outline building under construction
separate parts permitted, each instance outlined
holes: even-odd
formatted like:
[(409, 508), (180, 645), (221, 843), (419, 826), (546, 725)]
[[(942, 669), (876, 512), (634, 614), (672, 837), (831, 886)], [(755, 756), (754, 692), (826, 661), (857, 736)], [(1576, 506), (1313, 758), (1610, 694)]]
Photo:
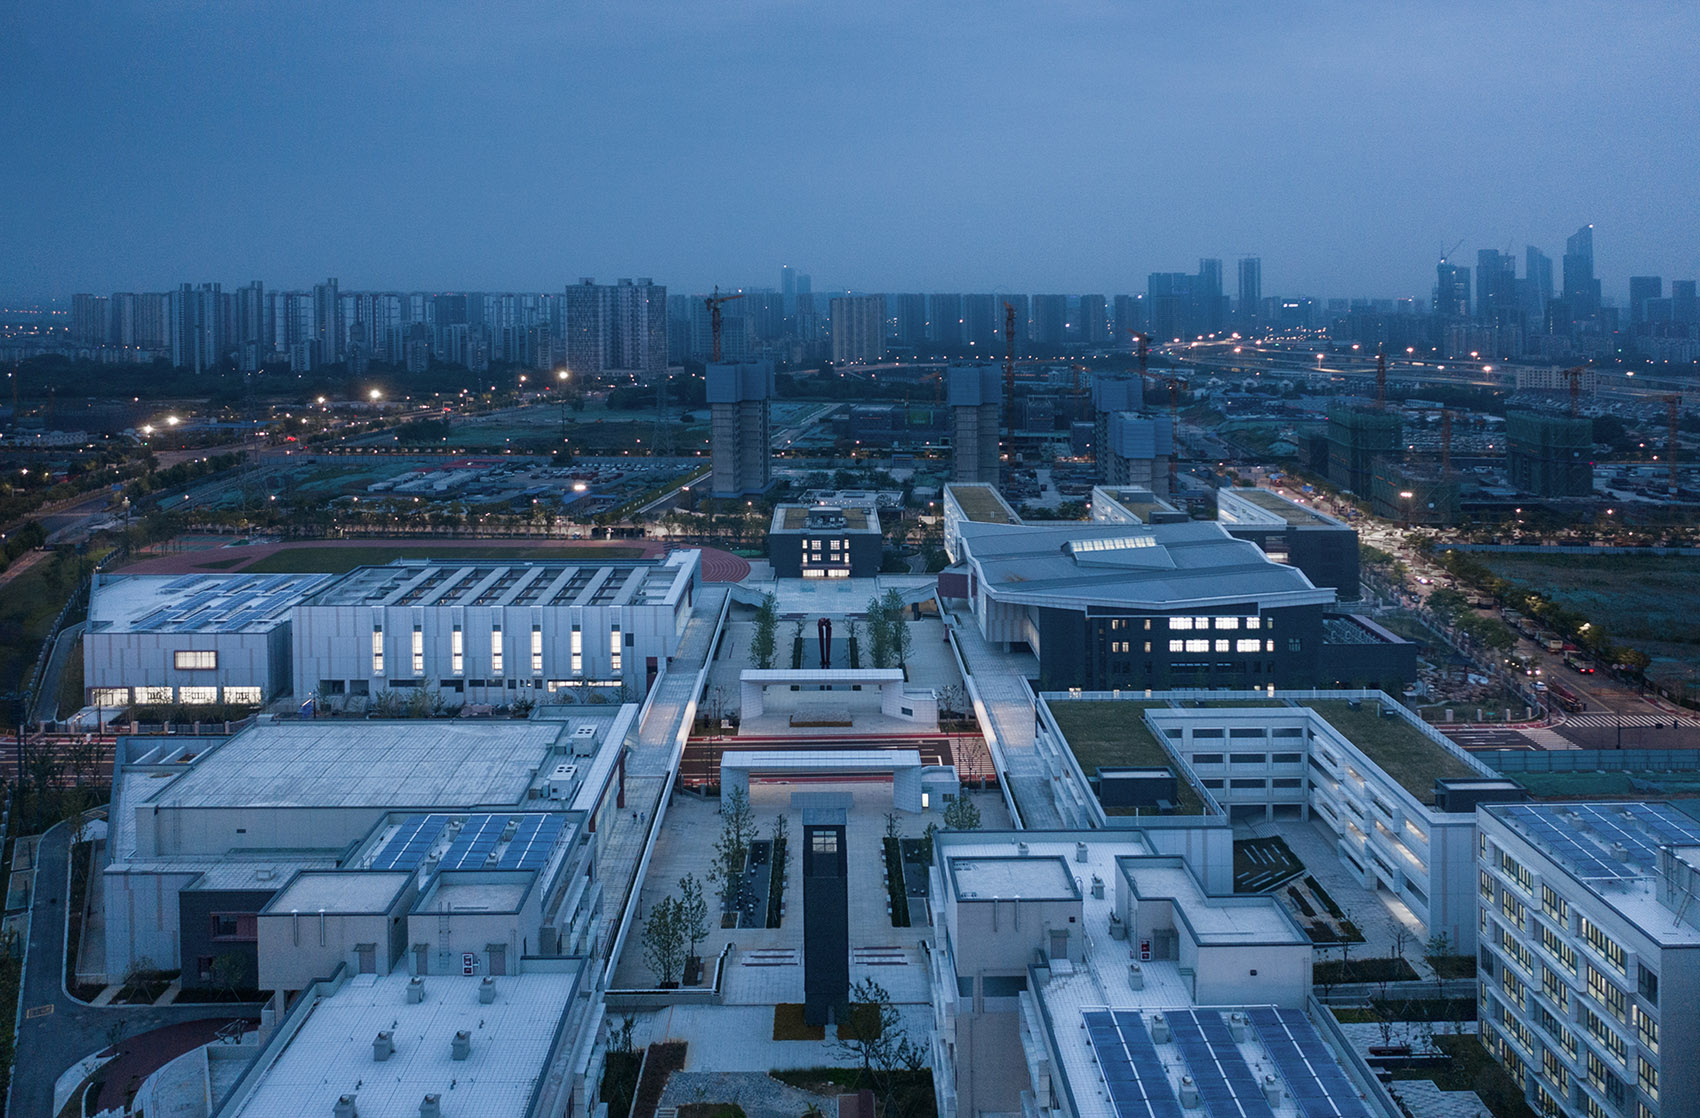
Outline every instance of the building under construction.
[(1592, 421), (1587, 417), (1555, 415), (1515, 410), (1507, 412), (1506, 428), (1508, 480), (1518, 490), (1542, 497), (1583, 497), (1592, 495)]
[(1003, 393), (997, 366), (987, 365), (953, 365), (946, 370), (947, 403), (949, 408), (952, 449), (952, 482), (996, 484), (999, 480), (1000, 449), (999, 440), (999, 424)]
[(1374, 461), (1370, 497), (1374, 515), (1410, 526), (1448, 526), (1457, 524), (1461, 518), (1461, 487), (1458, 478), (1432, 466), (1403, 463), (1393, 456), (1383, 456)]
[(1105, 480), (1112, 486), (1133, 486), (1147, 489), (1160, 497), (1171, 497), (1171, 465), (1175, 452), (1172, 419), (1148, 417), (1125, 411), (1109, 415), (1106, 440), (1097, 450), (1097, 460)]
[(1373, 496), (1373, 482), (1379, 457), (1397, 461), (1401, 450), (1402, 429), (1399, 415), (1385, 410), (1359, 406), (1335, 405), (1328, 410), (1328, 478), (1335, 485), (1361, 496)]
[(706, 397), (711, 416), (712, 462), (710, 493), (719, 499), (764, 493), (772, 486), (771, 461), (770, 402), (774, 394), (774, 373), (772, 361), (755, 361), (740, 363), (710, 363), (706, 369)]

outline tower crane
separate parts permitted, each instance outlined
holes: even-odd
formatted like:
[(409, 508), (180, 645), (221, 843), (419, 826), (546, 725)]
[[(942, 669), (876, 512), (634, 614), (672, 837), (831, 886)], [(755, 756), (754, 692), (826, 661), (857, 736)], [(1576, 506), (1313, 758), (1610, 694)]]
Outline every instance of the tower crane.
[(704, 298), (710, 315), (712, 343), (712, 360), (717, 363), (722, 360), (721, 338), (722, 334), (722, 304), (745, 297), (743, 292), (721, 296), (716, 285), (712, 295)]
[(1568, 380), (1569, 390), (1569, 413), (1571, 417), (1579, 417), (1580, 409), (1581, 378), (1586, 369), (1582, 365), (1563, 370), (1562, 375)]
[(1666, 455), (1668, 459), (1669, 477), (1669, 491), (1673, 497), (1679, 490), (1679, 471), (1678, 467), (1679, 447), (1678, 439), (1679, 433), (1680, 409), (1682, 401), (1682, 395), (1668, 395), (1663, 398), (1667, 411), (1667, 440)]

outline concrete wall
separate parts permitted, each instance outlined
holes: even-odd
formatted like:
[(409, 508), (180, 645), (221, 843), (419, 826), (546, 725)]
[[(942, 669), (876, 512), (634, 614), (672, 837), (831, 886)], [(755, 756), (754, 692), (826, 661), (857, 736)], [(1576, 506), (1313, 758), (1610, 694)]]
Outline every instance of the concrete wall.
[(357, 947), (362, 944), (376, 944), (376, 973), (384, 975), (404, 963), (408, 930), (406, 914), (416, 897), (416, 889), (410, 885), (387, 912), (364, 914), (271, 912), (258, 917), (259, 989), (296, 991), (334, 972), (339, 963), (345, 963), (352, 974), (360, 971)]
[(119, 981), (138, 962), (145, 960), (158, 969), (168, 969), (181, 960), (178, 895), (200, 876), (199, 871), (170, 874), (134, 874), (108, 868), (101, 878), (105, 924), (105, 969), (109, 977)]
[[(289, 686), (288, 631), (287, 622), (271, 633), (86, 632), (83, 647), (85, 699), (91, 700), (95, 689), (116, 688), (171, 687), (174, 701), (181, 687), (217, 687), (222, 701), (224, 687), (259, 687), (266, 698), (286, 692)], [(177, 651), (216, 651), (218, 668), (211, 670), (178, 670), (174, 665)]]
[(1039, 901), (1035, 900), (960, 900), (948, 899), (946, 917), (958, 975), (1025, 975), (1035, 949), (1049, 950), (1049, 931), (1054, 928), (1071, 930), (1070, 956), (1079, 958), (1083, 906), (1080, 900)]
[(1194, 999), (1200, 1005), (1271, 1004), (1292, 1009), (1303, 1009), (1310, 992), (1310, 978), (1313, 949), (1307, 944), (1288, 946), (1251, 945), (1241, 946), (1200, 945), (1183, 933), (1180, 937), (1180, 965), (1194, 971)]

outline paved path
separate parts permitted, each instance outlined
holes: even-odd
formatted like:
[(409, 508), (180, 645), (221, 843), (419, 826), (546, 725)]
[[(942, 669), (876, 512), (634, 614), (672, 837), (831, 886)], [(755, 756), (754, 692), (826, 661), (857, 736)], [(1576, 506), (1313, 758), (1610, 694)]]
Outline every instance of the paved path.
[(70, 999), (63, 986), (66, 923), (69, 829), (62, 823), (47, 831), (39, 847), (35, 893), (27, 941), (15, 1064), (7, 1114), (51, 1115), (57, 1077), (85, 1056), (111, 1047), (117, 1021), (123, 1023), (122, 1037), (132, 1037), (161, 1028), (204, 1019), (251, 1015), (257, 1020), (259, 1005), (175, 1005), (163, 1007), (121, 1006), (95, 1007)]
[(1035, 709), (1021, 669), (1029, 663), (1037, 671), (1031, 657), (1012, 656), (990, 646), (980, 634), (970, 614), (952, 610), (952, 631), (988, 716), (992, 736), (996, 737), (995, 749), (1001, 749), (1004, 768), (1025, 829), (1061, 828), (1062, 820), (1051, 793), (1049, 779), (1035, 749)]
[(812, 1105), (825, 1111), (831, 1104), (831, 1099), (792, 1087), (764, 1074), (731, 1072), (679, 1072), (672, 1073), (663, 1092), (660, 1106), (673, 1107), (694, 1103), (737, 1103), (749, 1118), (796, 1118)]

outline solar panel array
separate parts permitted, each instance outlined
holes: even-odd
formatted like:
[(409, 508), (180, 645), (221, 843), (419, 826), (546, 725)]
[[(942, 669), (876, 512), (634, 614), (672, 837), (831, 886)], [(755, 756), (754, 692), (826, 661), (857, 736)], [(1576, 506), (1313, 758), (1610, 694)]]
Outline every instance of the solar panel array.
[(1508, 805), (1498, 809), (1506, 818), (1581, 879), (1624, 879), (1648, 876), (1656, 871), (1658, 848), (1663, 845), (1700, 845), (1700, 823), (1665, 805), (1621, 804)]
[[(375, 856), (370, 868), (378, 870), (416, 870), (442, 839), (445, 829), (458, 818), (462, 824), (438, 862), (439, 870), (491, 868), (503, 870), (543, 869), (567, 824), (560, 814), (544, 813), (456, 816), (445, 813), (417, 814), (406, 817)], [(514, 834), (504, 841), (503, 836), (509, 821), (517, 820)], [(498, 852), (498, 859), (493, 865), (488, 858)]]
[(1183, 1118), (1183, 1111), (1171, 1088), (1155, 1047), (1136, 1012), (1096, 1010), (1083, 1013), (1090, 1041), (1100, 1066), (1111, 1102), (1119, 1118)]
[(1246, 1011), (1301, 1114), (1306, 1118), (1370, 1118), (1370, 1112), (1326, 1045), (1303, 1013), (1271, 1007), (1257, 1007)]
[(1199, 1092), (1200, 1098), (1211, 1118), (1273, 1118), (1273, 1111), (1263, 1094), (1259, 1083), (1244, 1059), (1219, 1013), (1176, 1010), (1165, 1013), (1177, 1046), (1182, 1053)]

